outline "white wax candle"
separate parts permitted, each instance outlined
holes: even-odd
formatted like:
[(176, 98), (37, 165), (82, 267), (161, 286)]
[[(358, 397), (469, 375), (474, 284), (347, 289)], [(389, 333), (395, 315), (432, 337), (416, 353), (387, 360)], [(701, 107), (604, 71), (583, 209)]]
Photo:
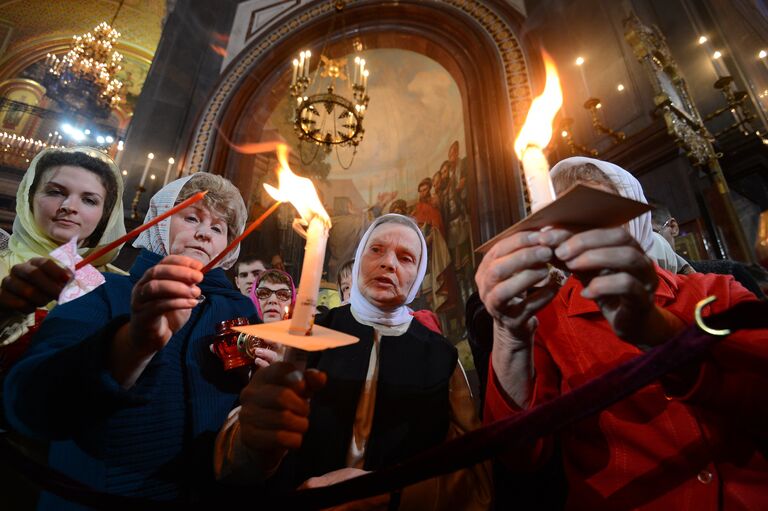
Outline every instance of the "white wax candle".
[(139, 186), (142, 187), (144, 186), (148, 173), (151, 163), (154, 157), (154, 153), (149, 153), (147, 156), (147, 160), (144, 167), (140, 181)]
[(531, 211), (535, 212), (555, 200), (555, 193), (549, 173), (549, 166), (542, 149), (536, 146), (530, 145), (523, 152), (522, 161), (525, 180), (528, 190), (531, 202)]
[(168, 183), (171, 169), (173, 165), (175, 162), (174, 158), (170, 157), (168, 161), (168, 166), (167, 166), (164, 178), (163, 186), (164, 186)]
[(591, 94), (587, 80), (586, 76), (585, 67), (585, 63), (582, 63), (582, 64), (578, 66), (580, 71), (580, 74), (583, 85), (587, 98), (588, 99), (592, 97)]
[(358, 71), (360, 59), (360, 57), (355, 57), (354, 61), (353, 70), (354, 68), (353, 75), (353, 79), (352, 81), (353, 85), (358, 83)]
[(324, 221), (319, 217), (315, 216), (311, 220), (307, 229), (307, 234), (304, 258), (297, 297), (289, 328), (289, 332), (294, 335), (308, 335), (312, 328), (321, 278), (329, 230)]
[(306, 57), (304, 67), (304, 75), (307, 76), (309, 75), (310, 63), (311, 53), (310, 51), (306, 51)]
[(299, 64), (299, 70), (298, 74), (303, 77), (304, 75), (304, 71), (305, 53), (303, 50), (301, 53), (300, 51)]
[(295, 85), (297, 77), (298, 69), (298, 65), (299, 63), (297, 59), (293, 59), (292, 63), (293, 65), (293, 69), (291, 85)]

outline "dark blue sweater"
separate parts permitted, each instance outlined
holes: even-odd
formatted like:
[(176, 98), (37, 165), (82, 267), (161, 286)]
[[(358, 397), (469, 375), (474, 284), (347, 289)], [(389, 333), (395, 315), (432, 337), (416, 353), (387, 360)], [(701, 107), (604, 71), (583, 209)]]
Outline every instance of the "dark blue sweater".
[[(234, 289), (221, 269), (210, 271), (199, 286), (207, 299), (194, 309), (188, 322), (151, 361), (133, 388), (128, 391), (122, 389), (106, 369), (110, 343), (116, 330), (129, 320), (131, 288), (148, 269), (162, 258), (150, 252), (142, 250), (128, 276), (106, 274), (106, 283), (82, 298), (55, 308), (44, 322), (25, 358), (16, 365), (5, 381), (5, 408), (10, 424), (23, 434), (52, 441), (50, 453), (50, 465), (97, 489), (119, 494), (147, 497), (160, 500), (192, 497), (213, 481), (211, 459), (213, 439), (229, 412), (235, 405), (242, 382), (223, 371), (222, 364), (208, 348), (218, 322), (242, 316), (252, 316), (255, 312), (252, 302)], [(44, 494), (39, 509), (72, 510), (83, 508)]]

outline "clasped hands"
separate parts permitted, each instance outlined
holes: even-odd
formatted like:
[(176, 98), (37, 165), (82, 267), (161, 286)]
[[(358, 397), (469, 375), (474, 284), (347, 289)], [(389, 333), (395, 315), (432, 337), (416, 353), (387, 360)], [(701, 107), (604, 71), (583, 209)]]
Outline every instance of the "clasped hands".
[(537, 323), (535, 314), (550, 302), (558, 292), (558, 286), (551, 280), (548, 265), (552, 265), (573, 273), (583, 284), (582, 296), (597, 303), (603, 315), (619, 338), (632, 343), (643, 343), (647, 340), (643, 330), (653, 315), (655, 307), (653, 299), (659, 281), (653, 263), (634, 239), (624, 228), (616, 227), (575, 233), (565, 229), (555, 228), (544, 231), (527, 231), (519, 232), (496, 243), (488, 252), (481, 263), (476, 274), (476, 280), (481, 300), (495, 321), (496, 330), (503, 329), (513, 343), (530, 346)]

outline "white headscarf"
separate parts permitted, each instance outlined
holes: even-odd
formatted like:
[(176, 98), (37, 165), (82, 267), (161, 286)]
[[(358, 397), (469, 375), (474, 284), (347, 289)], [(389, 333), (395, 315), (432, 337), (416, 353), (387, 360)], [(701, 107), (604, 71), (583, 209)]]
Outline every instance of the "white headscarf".
[[(143, 223), (145, 223), (164, 213), (174, 206), (182, 189), (195, 175), (180, 178), (167, 184), (151, 198), (149, 207)], [(169, 255), (169, 236), (171, 217), (169, 217), (141, 233), (133, 243), (134, 248), (144, 248), (163, 257)], [(228, 270), (238, 259), (240, 247), (238, 246), (230, 252), (215, 266)], [(245, 226), (241, 225), (235, 235), (239, 235)]]
[[(630, 173), (617, 165), (604, 161), (586, 157), (570, 157), (559, 162), (551, 169), (550, 173), (552, 178), (565, 169), (588, 163), (594, 165), (608, 177), (617, 188), (621, 196), (630, 199), (647, 204), (640, 182)], [(647, 212), (629, 221), (629, 232), (635, 238), (646, 253), (650, 251), (654, 243), (650, 212)]]
[[(386, 214), (376, 219), (363, 235), (358, 245), (355, 256), (355, 260), (352, 271), (352, 281), (350, 297), (351, 308), (357, 317), (367, 322), (391, 327), (401, 325), (410, 321), (412, 317), (410, 314), (411, 310), (407, 305), (413, 301), (420, 288), (426, 272), (428, 258), (426, 241), (421, 231), (413, 220), (408, 217), (397, 214)], [(393, 310), (383, 310), (370, 303), (362, 294), (359, 287), (359, 273), (365, 247), (373, 231), (382, 224), (395, 222), (399, 225), (407, 226), (394, 219), (404, 220), (418, 234), (421, 244), (421, 252), (418, 263), (418, 271), (414, 281), (403, 304)]]

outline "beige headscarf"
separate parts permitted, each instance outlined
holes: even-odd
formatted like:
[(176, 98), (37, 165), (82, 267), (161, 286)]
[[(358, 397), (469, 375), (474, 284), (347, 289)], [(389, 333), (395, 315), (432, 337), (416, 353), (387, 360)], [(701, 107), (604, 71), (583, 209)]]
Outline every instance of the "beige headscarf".
[[(44, 257), (59, 246), (58, 242), (49, 238), (39, 227), (35, 221), (29, 198), (29, 193), (37, 171), (38, 162), (44, 155), (54, 151), (74, 153), (81, 152), (106, 163), (115, 176), (117, 197), (103, 233), (95, 246), (80, 247), (77, 252), (83, 257), (121, 237), (126, 232), (123, 217), (123, 181), (118, 167), (108, 155), (94, 148), (82, 147), (46, 149), (37, 154), (31, 163), (21, 182), (17, 191), (16, 215), (13, 226), (13, 232), (8, 242), (8, 249), (1, 261), (8, 266), (0, 269), (5, 274), (15, 265), (36, 257)], [(104, 266), (116, 257), (121, 247), (117, 247), (94, 262), (95, 267)]]

